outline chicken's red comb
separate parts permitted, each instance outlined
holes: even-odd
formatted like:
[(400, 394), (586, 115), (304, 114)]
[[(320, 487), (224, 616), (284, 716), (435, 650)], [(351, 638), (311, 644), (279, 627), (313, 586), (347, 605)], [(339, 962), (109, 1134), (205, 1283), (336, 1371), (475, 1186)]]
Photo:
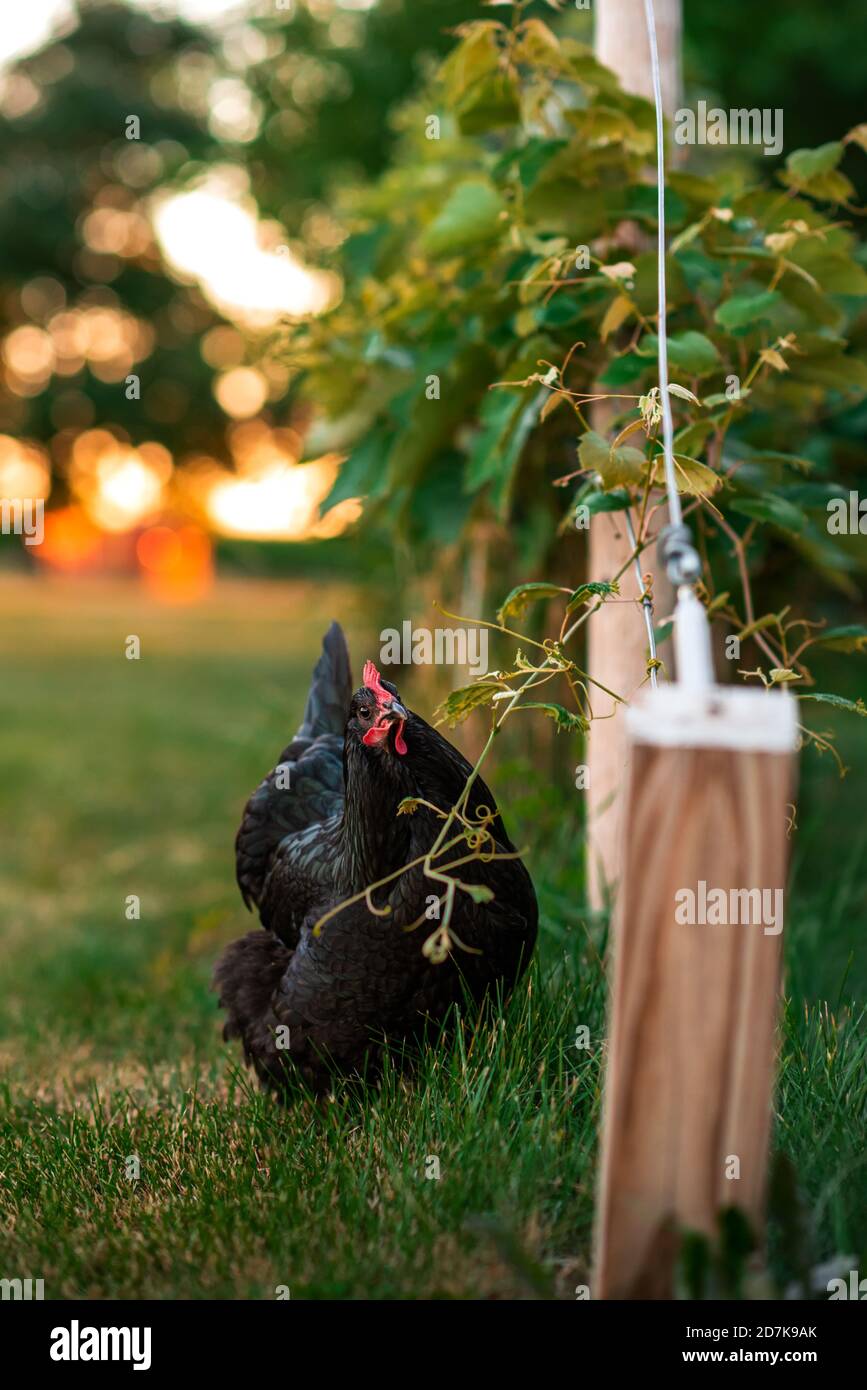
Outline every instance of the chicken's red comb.
[(394, 697), (382, 684), (380, 675), (374, 663), (368, 660), (365, 664), (363, 670), (363, 685), (372, 691), (376, 697), (378, 703), (390, 702)]

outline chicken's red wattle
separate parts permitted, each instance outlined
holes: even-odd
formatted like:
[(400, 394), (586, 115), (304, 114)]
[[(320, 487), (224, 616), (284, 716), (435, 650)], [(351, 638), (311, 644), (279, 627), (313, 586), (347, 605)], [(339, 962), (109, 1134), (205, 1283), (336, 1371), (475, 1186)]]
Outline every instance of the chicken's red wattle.
[[(375, 664), (369, 660), (364, 664), (363, 675), (364, 684), (374, 695), (380, 707), (388, 705), (393, 698), (391, 694), (382, 684), (381, 678)], [(388, 721), (379, 720), (364, 735), (362, 741), (366, 746), (375, 746), (383, 742), (387, 736), (390, 725)], [(404, 719), (397, 724), (395, 739), (395, 748), (398, 754), (404, 756), (407, 752), (407, 746), (403, 737)]]
[[(362, 742), (368, 746), (377, 746), (385, 741), (392, 726), (388, 719), (383, 718), (368, 730), (362, 737)], [(398, 754), (405, 755), (408, 751), (403, 735), (404, 720), (400, 720), (396, 726), (395, 747)]]

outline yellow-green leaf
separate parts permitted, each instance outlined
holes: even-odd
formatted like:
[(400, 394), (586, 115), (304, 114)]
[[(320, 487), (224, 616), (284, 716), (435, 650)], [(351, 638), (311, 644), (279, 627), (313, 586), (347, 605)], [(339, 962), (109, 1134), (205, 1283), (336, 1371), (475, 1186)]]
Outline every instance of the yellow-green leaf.
[[(723, 480), (714, 470), (700, 461), (683, 454), (674, 454), (675, 474), (678, 492), (687, 495), (702, 497), (709, 497), (720, 488)], [(664, 455), (659, 455), (656, 460), (658, 480), (663, 476), (664, 464)]]
[(551, 598), (568, 591), (561, 586), (545, 582), (528, 582), (515, 587), (507, 596), (497, 613), (497, 622), (504, 627), (509, 619), (522, 617), (532, 602)]
[(631, 315), (633, 311), (633, 306), (630, 300), (625, 296), (619, 295), (609, 304), (600, 326), (600, 335), (603, 341), (620, 327)]

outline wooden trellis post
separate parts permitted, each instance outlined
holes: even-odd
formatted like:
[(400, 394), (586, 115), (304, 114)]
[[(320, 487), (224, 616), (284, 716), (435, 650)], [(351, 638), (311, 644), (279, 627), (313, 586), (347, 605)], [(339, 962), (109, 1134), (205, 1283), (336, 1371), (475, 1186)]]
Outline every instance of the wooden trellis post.
[[(619, 713), (613, 717), (615, 705), (597, 690), (593, 707), (598, 716), (587, 746), (588, 786), (587, 868), (589, 899), (593, 907), (603, 907), (612, 896), (621, 877), (620, 830), (628, 756), (624, 725)], [(625, 602), (606, 605), (588, 628), (588, 669), (610, 688), (628, 700), (645, 678), (645, 638), (637, 608)], [(617, 75), (625, 91), (649, 98), (653, 97), (643, 0), (599, 0), (593, 5), (595, 56)], [(659, 45), (663, 106), (670, 116), (681, 102), (681, 0), (655, 0)], [(610, 579), (630, 557), (633, 548), (619, 513), (594, 516), (589, 535), (588, 575), (594, 579)], [(663, 569), (656, 565), (653, 549), (642, 555), (641, 570), (653, 573), (657, 618), (670, 614), (675, 599)], [(610, 402), (600, 401), (591, 410), (592, 427), (607, 435), (613, 410)], [(620, 582), (623, 600), (639, 596), (631, 565)]]
[[(631, 760), (622, 833), (624, 870), (614, 924), (614, 975), (605, 1099), (601, 1180), (597, 1210), (596, 1296), (606, 1298), (666, 1298), (672, 1294), (679, 1231), (686, 1228), (713, 1235), (720, 1208), (740, 1207), (760, 1240), (771, 1112), (789, 818), (794, 778), (795, 714), (791, 695), (690, 682), (687, 656), (686, 680), (648, 692), (626, 715)], [(678, 642), (679, 670), (685, 668)]]
[(672, 1296), (680, 1231), (688, 1229), (713, 1237), (721, 1208), (740, 1207), (760, 1240), (771, 1111), (790, 798), (793, 793), (796, 720), (789, 693), (714, 686), (708, 617), (694, 591), (702, 563), (683, 518), (674, 464), (673, 423), (669, 391), (665, 249), (663, 96), (653, 0), (643, 0), (656, 116), (659, 388), (669, 523), (660, 536), (658, 559), (678, 593), (674, 627), (677, 682), (646, 691), (626, 713), (626, 789), (619, 829), (622, 870), (614, 919), (614, 975), (597, 1220), (596, 1296), (606, 1298), (663, 1298)]

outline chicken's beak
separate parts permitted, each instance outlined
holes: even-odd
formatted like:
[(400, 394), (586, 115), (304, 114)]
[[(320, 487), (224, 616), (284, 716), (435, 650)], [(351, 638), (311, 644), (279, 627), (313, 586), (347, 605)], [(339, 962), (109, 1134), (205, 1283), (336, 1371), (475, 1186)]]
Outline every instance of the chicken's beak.
[(390, 706), (383, 710), (381, 717), (383, 719), (392, 720), (396, 722), (408, 719), (408, 713), (402, 704), (397, 700), (392, 700)]

